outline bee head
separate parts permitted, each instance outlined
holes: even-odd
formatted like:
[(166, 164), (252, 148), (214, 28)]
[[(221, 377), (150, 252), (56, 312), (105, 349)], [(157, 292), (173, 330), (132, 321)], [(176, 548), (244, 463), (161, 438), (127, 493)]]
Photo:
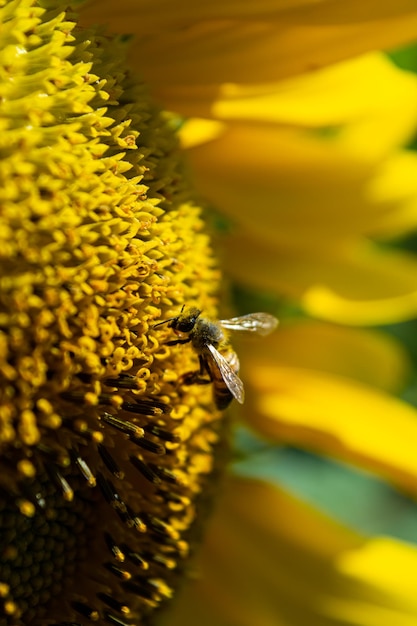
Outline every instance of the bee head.
[(171, 328), (172, 328), (176, 331), (183, 333), (187, 333), (191, 332), (195, 325), (198, 318), (202, 311), (194, 307), (190, 307), (184, 311), (184, 304), (179, 315), (175, 317), (165, 320), (154, 325), (154, 328), (166, 324)]
[(189, 333), (193, 329), (200, 314), (201, 314), (201, 310), (194, 307), (189, 308), (184, 311), (182, 310), (179, 316), (172, 319), (169, 325), (171, 327), (175, 330), (184, 333)]

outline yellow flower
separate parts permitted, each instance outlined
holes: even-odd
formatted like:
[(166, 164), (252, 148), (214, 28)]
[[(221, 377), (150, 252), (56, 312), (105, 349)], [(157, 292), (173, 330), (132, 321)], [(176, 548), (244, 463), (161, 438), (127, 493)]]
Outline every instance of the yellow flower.
[(169, 346), (172, 330), (154, 324), (178, 313), (183, 302), (191, 302), (215, 317), (218, 274), (200, 213), (184, 178), (176, 139), (164, 114), (152, 104), (144, 86), (134, 83), (121, 64), (125, 45), (78, 27), (63, 11), (42, 9), (34, 0), (4, 3), (0, 10), (1, 124), (0, 327), (1, 564), (0, 569), (1, 624), (13, 625), (85, 623), (137, 623), (171, 597), (194, 538), (196, 520), (212, 494), (213, 477), (222, 465), (225, 423), (213, 406), (209, 387), (181, 385), (181, 376), (196, 367), (193, 351)]
[[(2, 129), (1, 300), (1, 392), (2, 500), (0, 504), (3, 537), (0, 591), (5, 625), (134, 624), (153, 622), (154, 612), (172, 598), (213, 492), (214, 480), (224, 464), (227, 423), (214, 408), (210, 387), (186, 384), (184, 374), (197, 369), (197, 359), (191, 347), (172, 345), (172, 327), (156, 324), (178, 315), (181, 305), (191, 303), (217, 318), (218, 275), (200, 211), (189, 188), (172, 129), (179, 116), (162, 114), (120, 60), (127, 53), (167, 109), (206, 119), (196, 127), (216, 139), (193, 149), (192, 159), (200, 189), (236, 221), (236, 234), (229, 241), (229, 271), (244, 282), (271, 288), (323, 317), (357, 322), (404, 318), (415, 310), (410, 280), (416, 262), (396, 254), (392, 280), (383, 293), (392, 305), (376, 317), (377, 306), (347, 307), (357, 296), (355, 279), (368, 258), (370, 278), (380, 269), (364, 239), (370, 234), (389, 234), (414, 226), (413, 158), (400, 150), (415, 128), (416, 81), (375, 54), (297, 79), (292, 76), (379, 46), (400, 44), (414, 36), (417, 17), (414, 2), (353, 2), (343, 9), (332, 2), (303, 2), (219, 4), (91, 3), (83, 14), (85, 22), (108, 22), (116, 31), (140, 35), (128, 46), (80, 27), (58, 10), (46, 11), (32, 0), (15, 0), (2, 4), (0, 124)], [(261, 482), (233, 479), (224, 486), (224, 494), (204, 547), (201, 583), (185, 587), (185, 599), (164, 614), (169, 623), (270, 626), (280, 624), (392, 626), (414, 624), (417, 613), (414, 575), (416, 551), (393, 540), (367, 539), (328, 520), (285, 493)], [(416, 471), (412, 448), (414, 410), (387, 395), (399, 389), (406, 367), (404, 354), (384, 339), (328, 326), (284, 326), (282, 333), (257, 351), (240, 349), (249, 384), (248, 420), (266, 437), (306, 445), (378, 471), (411, 492)], [(292, 167), (295, 184), (309, 171), (311, 188), (297, 199), (286, 171), (288, 219), (280, 232), (271, 197), (281, 190), (275, 179), (278, 163)], [(348, 293), (338, 310), (317, 291), (316, 276), (332, 262), (333, 271), (325, 286), (339, 279)], [(389, 413), (399, 421), (407, 448), (403, 459), (390, 449)], [(334, 414), (349, 398), (345, 413), (355, 412), (354, 428)], [(374, 410), (385, 419), (376, 446), (368, 445), (377, 428)], [(310, 223), (303, 203), (316, 190)], [(403, 115), (387, 131), (387, 123), (398, 109)], [(359, 77), (366, 97), (354, 99)], [(344, 276), (348, 262), (359, 265), (357, 272)], [(342, 194), (343, 202), (334, 220), (334, 202)], [(408, 187), (399, 197), (400, 170)], [(404, 281), (393, 295), (393, 284), (405, 273)], [(373, 304), (382, 304), (376, 284)], [(363, 300), (371, 279), (361, 285)], [(372, 417), (361, 423), (364, 407)]]
[(234, 478), (225, 485), (218, 511), (211, 522), (201, 554), (198, 573), (185, 589), (164, 622), (164, 626), (178, 626), (197, 622), (203, 626), (229, 626), (233, 625), (282, 626), (336, 626), (340, 624), (382, 626), (414, 626), (417, 613), (415, 570), (417, 551), (406, 544), (384, 537), (368, 538), (350, 531), (298, 501), (289, 494), (259, 481)]
[[(417, 564), (417, 548), (388, 536), (368, 535), (350, 530), (299, 500), (282, 488), (240, 475), (229, 479), (223, 486), (216, 513), (210, 523), (193, 575), (161, 625), (172, 626), (201, 622), (202, 626), (256, 625), (270, 626), (274, 624), (332, 626), (339, 624), (381, 626), (413, 626), (417, 616), (415, 571)], [(415, 449), (417, 422), (415, 409), (391, 396), (401, 388), (409, 366), (404, 350), (383, 334), (310, 321), (284, 323), (265, 344), (246, 345), (241, 341), (238, 350), (248, 390), (244, 416), (251, 427), (277, 446), (291, 444), (337, 458), (378, 474), (405, 493), (415, 497), (417, 472)], [(323, 491), (327, 487), (323, 473)], [(396, 514), (388, 508), (387, 516)]]
[(392, 395), (401, 390), (410, 368), (403, 350), (391, 339), (380, 333), (346, 328), (311, 321), (285, 324), (278, 334), (268, 340), (268, 349), (254, 346), (246, 356), (244, 350), (240, 350), (251, 388), (248, 400), (247, 420), (260, 432), (276, 441), (300, 445), (374, 471), (412, 496), (416, 495), (417, 460), (414, 453), (414, 445), (417, 438), (416, 410)]
[(260, 84), (303, 73), (370, 51), (395, 47), (415, 39), (417, 27), (417, 12), (414, 0), (353, 0), (347, 4), (328, 0), (273, 0), (256, 4), (248, 0), (233, 2), (216, 0), (208, 5), (183, 0), (173, 3), (162, 0), (158, 2), (130, 0), (117, 4), (112, 0), (88, 0), (84, 4), (81, 18), (85, 23), (101, 21), (112, 32), (137, 34), (132, 44), (130, 58), (164, 102), (175, 110), (173, 103), (182, 95), (181, 86), (189, 91), (188, 96), (207, 103), (207, 95), (216, 96), (219, 85), (226, 83)]
[(207, 198), (233, 218), (236, 229), (228, 240), (225, 266), (235, 280), (297, 299), (309, 314), (344, 323), (364, 324), (406, 320), (417, 312), (416, 258), (408, 254), (383, 251), (369, 237), (385, 238), (415, 227), (416, 186), (415, 181), (416, 156), (401, 149), (416, 131), (417, 78), (399, 70), (375, 50), (405, 43), (417, 37), (417, 13), (414, 1), (333, 3), (326, 0), (311, 2), (230, 3), (214, 2), (209, 8), (188, 6), (189, 2), (161, 5), (157, 20), (147, 4), (142, 2), (139, 19), (136, 2), (124, 2), (122, 8), (110, 1), (89, 0), (82, 19), (96, 20), (98, 6), (111, 31), (135, 33), (129, 58), (138, 67), (145, 58), (144, 76), (164, 105), (191, 119), (183, 130), (185, 145), (199, 144), (189, 153), (198, 188)]
[[(412, 318), (417, 310), (417, 258), (412, 254), (386, 248), (385, 240), (403, 235), (416, 227), (417, 188), (415, 175), (417, 160), (415, 153), (403, 149), (404, 143), (411, 140), (417, 128), (417, 77), (396, 67), (378, 52), (323, 69), (313, 75), (288, 79), (279, 84), (254, 88), (225, 86), (211, 109), (220, 122), (212, 122), (213, 139), (191, 147), (189, 151), (198, 187), (211, 201), (225, 210), (233, 221), (234, 229), (227, 241), (225, 265), (237, 282), (265, 289), (299, 302), (306, 312), (333, 321), (356, 324), (387, 323)], [(190, 145), (201, 124), (193, 119), (190, 130), (184, 129), (185, 141)], [(202, 131), (207, 138), (209, 132), (206, 120)]]

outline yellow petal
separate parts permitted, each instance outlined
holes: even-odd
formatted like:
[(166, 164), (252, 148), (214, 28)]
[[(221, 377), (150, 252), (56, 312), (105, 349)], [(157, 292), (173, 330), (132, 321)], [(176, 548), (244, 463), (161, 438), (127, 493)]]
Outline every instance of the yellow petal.
[[(364, 234), (387, 230), (391, 222), (396, 229), (413, 226), (415, 221), (410, 215), (417, 201), (416, 176), (417, 158), (395, 150), (403, 141), (417, 122), (417, 97), (414, 108), (406, 121), (391, 124), (390, 117), (380, 118), (377, 128), (375, 119), (369, 118), (369, 127), (352, 125), (334, 137), (326, 139), (302, 131), (266, 124), (233, 124), (218, 139), (192, 149), (189, 154), (198, 188), (216, 206), (254, 233), (277, 243), (296, 242), (309, 245), (322, 235), (328, 240), (347, 237), (351, 234)], [(371, 141), (369, 136), (374, 132), (379, 140)]]
[[(349, 228), (349, 232), (355, 231), (369, 220), (368, 216), (372, 206), (365, 196), (367, 182), (371, 177), (376, 162), (360, 155), (360, 144), (353, 154), (350, 150), (345, 150), (338, 139), (325, 140), (302, 131), (266, 124), (237, 124), (230, 125), (226, 132), (216, 140), (189, 151), (189, 155), (199, 187), (209, 200), (240, 222), (263, 233), (272, 231), (277, 238), (284, 229), (283, 239), (288, 240), (292, 232), (310, 228), (335, 232)], [(359, 210), (352, 200), (360, 202)], [(350, 207), (352, 212), (345, 212), (344, 207)], [(386, 148), (392, 150), (392, 143)]]
[[(241, 119), (297, 125), (316, 126), (329, 126), (350, 123), (368, 115), (374, 115), (376, 110), (393, 112), (409, 103), (417, 102), (417, 80), (414, 74), (400, 70), (381, 53), (371, 53), (328, 66), (322, 69), (268, 85), (222, 85), (217, 101), (213, 106), (214, 117), (225, 120), (236, 120)], [(417, 113), (414, 108), (414, 120)]]
[(224, 135), (227, 128), (226, 124), (215, 120), (211, 120), (203, 118), (193, 118), (186, 121), (179, 130), (181, 145), (184, 149), (189, 149), (212, 141)]
[(258, 3), (216, 3), (203, 9), (205, 3), (136, 2), (129, 0), (118, 2), (92, 0), (81, 14), (85, 24), (93, 22), (106, 23), (115, 32), (136, 34), (131, 56), (132, 65), (138, 68), (159, 95), (169, 102), (166, 87), (170, 85), (218, 84), (225, 82), (238, 82), (249, 83), (275, 80), (309, 71), (371, 50), (393, 48), (416, 38), (417, 14), (414, 0), (405, 0), (385, 2), (352, 0), (348, 3), (326, 1), (320, 2), (272, 2), (264, 4), (258, 9)]
[(172, 96), (177, 98), (174, 108), (192, 116), (211, 116), (217, 119), (235, 121), (240, 120), (311, 126), (313, 127), (339, 125), (375, 115), (375, 111), (388, 112), (396, 123), (395, 111), (407, 107), (411, 110), (408, 116), (415, 120), (416, 112), (414, 104), (417, 100), (417, 78), (412, 74), (401, 70), (390, 62), (382, 53), (371, 53), (329, 66), (319, 70), (273, 83), (247, 85), (226, 83), (218, 87), (211, 109), (206, 102), (210, 96), (209, 90), (203, 91), (202, 87), (190, 89), (176, 87)]
[(261, 340), (254, 342), (247, 340), (241, 340), (240, 345), (235, 341), (234, 343), (241, 359), (243, 373), (248, 366), (250, 372), (253, 360), (273, 367), (278, 364), (287, 367), (310, 369), (350, 378), (360, 382), (392, 392), (398, 392), (404, 385), (411, 368), (408, 355), (401, 345), (382, 332), (359, 330), (326, 323), (308, 321), (281, 323), (278, 330), (265, 341)]
[[(313, 286), (307, 290), (302, 299), (304, 309), (313, 316), (317, 316), (332, 321), (355, 325), (387, 324), (405, 321), (416, 316), (417, 310), (417, 292), (414, 285), (409, 285), (411, 291), (401, 294), (394, 294), (390, 293), (395, 272), (397, 272), (401, 281), (402, 263), (388, 256), (379, 268), (375, 267), (361, 285), (372, 284), (372, 278), (377, 281), (379, 286), (385, 290), (386, 298), (382, 295), (371, 300), (362, 294), (361, 300), (355, 300), (350, 293), (346, 295), (324, 285)], [(393, 273), (388, 266), (390, 261), (398, 264)], [(383, 285), (385, 266), (387, 270), (387, 283)], [(369, 267), (364, 267), (364, 271), (368, 271)], [(363, 278), (358, 274), (359, 281)], [(402, 287), (406, 287), (405, 280)], [(368, 295), (372, 297), (372, 292)]]
[(227, 238), (225, 266), (230, 275), (239, 283), (274, 292), (300, 301), (305, 310), (313, 315), (327, 320), (359, 325), (392, 323), (414, 317), (417, 311), (417, 258), (410, 254), (395, 251), (379, 250), (366, 242), (328, 242), (325, 237), (314, 242), (315, 247), (286, 248), (282, 245), (273, 246), (270, 242), (244, 235)]
[(169, 613), (164, 624), (171, 626), (247, 626), (338, 626), (414, 626), (417, 618), (417, 579), (412, 573), (417, 567), (417, 550), (411, 546), (390, 539), (378, 540), (366, 539), (344, 528), (283, 491), (259, 481), (232, 479), (226, 486), (217, 511), (208, 529), (208, 534), (197, 564), (198, 577), (187, 585), (178, 603)]
[[(417, 153), (413, 151), (399, 152), (383, 163), (368, 187), (369, 198), (374, 205), (384, 204), (387, 210), (381, 211), (378, 217), (370, 226), (369, 233), (377, 236), (390, 237), (402, 235), (411, 230), (415, 230), (417, 226)], [(390, 207), (395, 207), (394, 211)]]
[[(359, 549), (351, 549), (338, 559), (338, 568), (341, 572), (365, 582), (372, 576), (376, 584), (389, 593), (395, 593), (405, 596), (409, 594), (410, 599), (416, 599), (415, 593), (416, 551), (406, 544), (392, 541), (387, 538), (381, 537), (368, 542)], [(403, 573), (401, 577), (396, 576), (399, 572)], [(395, 563), (395, 567), (390, 566)]]
[(349, 379), (313, 370), (278, 366), (267, 366), (252, 358), (246, 366), (245, 379), (256, 392), (253, 397), (253, 405), (247, 412), (247, 419), (257, 431), (276, 440), (288, 442), (339, 458), (374, 471), (413, 494), (417, 494), (417, 456), (415, 452), (417, 439), (417, 411), (409, 405), (382, 392)]
[(241, 20), (253, 19), (260, 20), (279, 20), (293, 16), (312, 22), (326, 22), (326, 19), (335, 23), (344, 23), (366, 21), (377, 18), (382, 19), (389, 19), (412, 12), (415, 8), (414, 0), (400, 0), (396, 2), (389, 0), (369, 0), (363, 1), (353, 0), (347, 5), (336, 5), (330, 0), (260, 0), (254, 4), (251, 0), (232, 1), (214, 0), (209, 3), (196, 3), (189, 0), (178, 0), (174, 5), (168, 0), (121, 0), (116, 4), (111, 0), (91, 0), (82, 7), (83, 15), (97, 20), (101, 17), (101, 23), (109, 23), (112, 29), (120, 33), (133, 32), (159, 32), (188, 26), (201, 21), (230, 19)]

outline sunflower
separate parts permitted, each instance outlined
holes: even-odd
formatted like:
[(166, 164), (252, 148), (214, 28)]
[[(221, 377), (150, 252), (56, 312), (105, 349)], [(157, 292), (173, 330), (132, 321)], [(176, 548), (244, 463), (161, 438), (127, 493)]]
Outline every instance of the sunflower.
[(176, 139), (164, 114), (152, 104), (143, 85), (134, 84), (117, 59), (123, 57), (124, 44), (115, 42), (112, 50), (97, 33), (79, 29), (70, 17), (58, 9), (48, 11), (31, 1), (6, 3), (2, 8), (2, 55), (1, 268), (1, 489), (2, 562), (0, 572), (3, 624), (110, 622), (135, 623), (170, 598), (196, 533), (194, 521), (209, 502), (211, 486), (222, 464), (225, 423), (212, 405), (209, 389), (181, 385), (181, 376), (194, 368), (193, 353), (169, 346), (170, 330), (155, 324), (177, 313), (183, 302), (191, 302), (215, 316), (218, 274), (198, 206), (194, 203), (183, 174)]
[[(185, 589), (187, 618), (175, 616), (170, 604), (194, 550), (228, 453), (228, 420), (215, 407), (210, 386), (186, 383), (199, 366), (194, 350), (175, 335), (173, 322), (188, 304), (212, 318), (219, 318), (220, 276), (201, 211), (183, 163), (175, 131), (181, 125), (184, 143), (191, 127), (181, 116), (199, 116), (190, 154), (200, 190), (235, 220), (237, 243), (227, 242), (237, 255), (246, 236), (253, 259), (256, 242), (265, 242), (266, 260), (278, 269), (277, 258), (267, 250), (278, 241), (266, 231), (277, 226), (262, 215), (260, 232), (243, 203), (240, 217), (217, 191), (225, 177), (209, 169), (213, 148), (223, 174), (223, 139), (238, 147), (239, 132), (257, 133), (268, 117), (257, 114), (276, 91), (276, 81), (381, 46), (401, 44), (415, 36), (416, 14), (413, 3), (353, 4), (346, 14), (327, 2), (268, 4), (253, 15), (253, 5), (211, 5), (195, 15), (187, 3), (174, 5), (93, 3), (83, 9), (81, 27), (75, 15), (33, 0), (15, 0), (1, 4), (2, 217), (1, 222), (1, 494), (2, 558), (0, 586), (4, 625), (151, 624), (167, 604), (161, 619), (224, 624), (412, 624), (417, 612), (411, 571), (416, 561), (413, 549), (394, 541), (370, 540), (340, 526), (268, 484), (235, 478), (224, 484), (221, 503), (208, 534), (201, 583)], [(411, 453), (382, 457), (382, 445), (369, 450), (360, 438), (360, 426), (331, 431), (329, 415), (338, 402), (320, 403), (320, 389), (347, 397), (356, 389), (351, 408), (358, 413), (368, 406), (399, 418), (404, 442), (413, 437), (414, 410), (387, 395), (399, 387), (406, 367), (404, 353), (383, 338), (324, 326), (285, 328), (279, 341), (295, 347), (299, 337), (357, 354), (350, 367), (332, 355), (317, 364), (286, 354), (285, 365), (248, 349), (249, 420), (264, 436), (316, 446), (321, 437), (324, 451), (370, 467), (412, 491), (414, 466)], [(371, 232), (412, 226), (412, 158), (409, 164), (407, 196), (398, 197), (398, 172), (407, 155), (400, 149), (415, 127), (415, 80), (374, 54), (349, 66), (350, 61), (305, 78), (305, 87), (332, 85), (331, 76), (366, 76), (363, 67), (381, 67), (374, 80), (380, 87), (390, 80), (393, 94), (384, 110), (370, 84), (368, 101), (329, 117), (318, 98), (315, 120), (303, 118), (301, 134), (293, 128), (301, 119), (280, 118), (283, 134), (307, 160), (321, 145), (324, 165), (337, 153), (356, 166), (352, 194), (376, 192), (343, 238), (335, 220), (300, 265), (323, 254), (322, 265), (335, 262), (340, 245), (344, 251), (333, 275), (349, 286), (342, 269)], [(337, 321), (350, 310), (344, 299), (338, 319), (329, 303), (308, 307), (317, 288), (312, 271), (290, 293), (267, 275), (263, 286), (296, 300), (309, 311)], [(415, 265), (412, 257), (399, 292), (382, 294), (400, 306), (386, 309), (385, 320), (414, 313), (410, 276)], [(392, 133), (383, 133), (376, 149), (367, 144), (376, 109), (380, 131), (405, 103), (410, 103)], [(298, 240), (290, 225), (280, 236), (295, 259), (306, 243), (307, 223)], [(284, 64), (259, 62), (281, 54), (278, 40), (291, 49), (301, 38), (307, 45)], [(125, 55), (136, 64), (168, 114), (153, 104), (146, 87), (124, 66)], [(119, 32), (141, 34), (131, 42), (87, 27), (91, 22), (111, 24)], [(306, 406), (292, 391), (302, 387), (316, 391), (314, 413), (293, 411)], [(240, 281), (247, 267), (233, 256), (228, 269)], [(288, 95), (287, 110), (300, 86), (279, 82)], [(259, 284), (264, 265), (249, 272), (247, 282)], [(382, 187), (383, 167), (390, 168), (392, 186)], [(236, 171), (248, 183), (242, 163), (236, 158)], [(314, 208), (315, 219), (327, 222), (327, 213)], [(305, 416), (323, 418), (320, 424), (307, 425)], [(258, 100), (251, 113), (235, 114)], [(198, 593), (213, 601), (207, 609)], [(217, 185), (207, 194), (212, 174)], [(201, 128), (210, 139), (201, 145)], [(368, 365), (380, 356), (377, 371)], [(384, 576), (379, 563), (390, 563)], [(268, 92), (259, 81), (271, 81)]]
[(417, 307), (416, 265), (414, 256), (382, 249), (374, 243), (415, 228), (415, 154), (402, 149), (416, 131), (417, 82), (414, 75), (400, 70), (375, 49), (403, 45), (417, 38), (417, 14), (414, 2), (327, 2), (271, 2), (254, 8), (250, 2), (210, 3), (210, 8), (190, 7), (188, 2), (161, 4), (155, 20), (155, 4), (126, 2), (121, 5), (91, 0), (83, 7), (82, 20), (88, 23), (103, 19), (111, 32), (134, 34), (128, 59), (141, 70), (156, 97), (168, 108), (187, 118), (181, 132), (199, 192), (233, 220), (234, 232), (228, 239), (224, 265), (236, 281), (298, 300), (308, 313), (328, 320), (357, 325), (402, 321), (415, 315)]

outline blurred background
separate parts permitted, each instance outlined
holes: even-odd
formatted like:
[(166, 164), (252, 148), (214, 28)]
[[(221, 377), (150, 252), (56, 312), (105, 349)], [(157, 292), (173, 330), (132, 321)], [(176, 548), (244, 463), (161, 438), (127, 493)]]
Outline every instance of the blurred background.
[[(247, 428), (241, 426), (236, 429), (234, 472), (244, 476), (252, 476), (274, 482), (333, 517), (366, 534), (382, 534), (417, 543), (417, 503), (406, 494), (392, 487), (372, 474), (342, 463), (290, 446), (277, 447), (262, 439)], [(402, 323), (373, 327), (397, 339), (406, 350), (412, 363), (412, 369), (399, 397), (417, 408), (417, 320), (413, 319)], [(257, 310), (264, 310), (275, 314), (282, 320), (299, 317), (303, 314), (288, 303), (279, 302), (266, 294), (255, 293), (236, 286), (233, 290), (233, 307), (241, 314)], [(388, 55), (400, 68), (417, 73), (417, 45), (410, 45)], [(417, 232), (390, 242), (391, 246), (417, 253)], [(410, 150), (417, 150), (417, 137), (406, 147)]]

